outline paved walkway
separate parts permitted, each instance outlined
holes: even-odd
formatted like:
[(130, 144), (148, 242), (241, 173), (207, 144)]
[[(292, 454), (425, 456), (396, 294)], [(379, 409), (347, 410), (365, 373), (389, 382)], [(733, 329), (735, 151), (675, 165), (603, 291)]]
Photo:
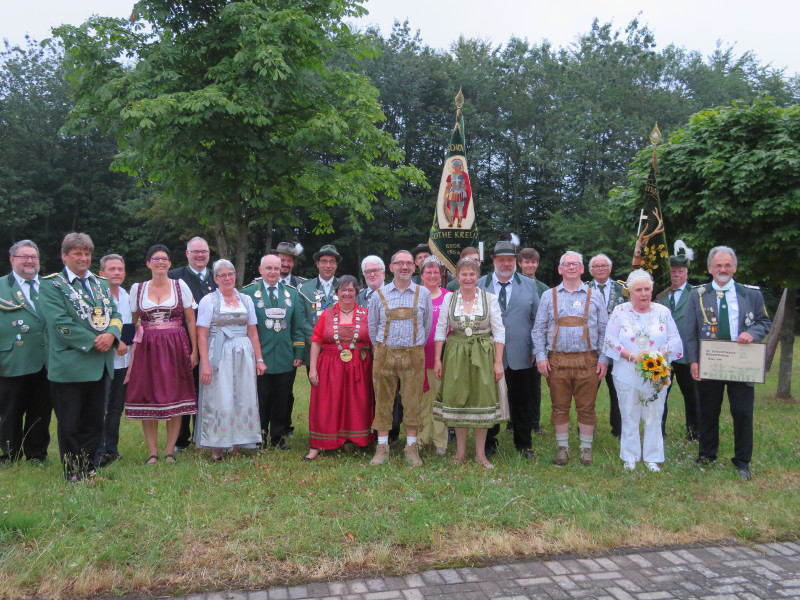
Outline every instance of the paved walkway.
[(785, 542), (744, 546), (718, 546), (630, 552), (591, 558), (569, 556), (547, 560), (531, 560), (499, 564), (485, 567), (430, 570), (401, 577), (360, 578), (287, 587), (281, 586), (259, 591), (237, 591), (206, 593), (184, 596), (179, 600), (288, 600), (309, 598), (339, 600), (479, 600), (490, 598), (498, 600), (555, 599), (589, 598), (598, 600), (737, 599), (759, 600), (800, 597), (800, 543)]

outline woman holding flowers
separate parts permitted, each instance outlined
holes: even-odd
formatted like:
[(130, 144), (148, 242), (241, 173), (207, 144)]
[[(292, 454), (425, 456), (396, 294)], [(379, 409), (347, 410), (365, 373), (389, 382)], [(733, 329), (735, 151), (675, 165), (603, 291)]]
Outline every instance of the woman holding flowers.
[[(648, 469), (653, 472), (661, 471), (659, 464), (664, 462), (664, 445), (661, 430), (661, 421), (671, 374), (670, 361), (681, 358), (683, 350), (677, 327), (667, 307), (652, 302), (653, 279), (645, 270), (637, 269), (629, 275), (626, 286), (631, 300), (619, 306), (614, 310), (607, 326), (604, 350), (608, 357), (615, 360), (613, 372), (614, 383), (617, 390), (622, 419), (620, 456), (626, 470), (635, 470), (636, 462), (643, 458)], [(644, 438), (642, 443), (639, 430), (639, 422), (644, 420)]]

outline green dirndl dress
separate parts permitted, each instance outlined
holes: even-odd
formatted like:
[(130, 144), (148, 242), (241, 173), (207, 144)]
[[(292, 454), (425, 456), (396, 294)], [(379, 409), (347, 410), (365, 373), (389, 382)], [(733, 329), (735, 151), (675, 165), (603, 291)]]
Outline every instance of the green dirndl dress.
[(488, 298), (486, 291), (478, 290), (483, 312), (468, 321), (463, 321), (455, 314), (461, 304), (459, 291), (453, 295), (447, 315), (451, 332), (444, 349), (442, 383), (433, 408), (434, 418), (445, 423), (448, 427), (463, 428), (488, 428), (508, 418), (501, 406), (501, 396), (505, 390), (505, 381), (495, 382), (494, 369), (495, 349), (492, 337)]

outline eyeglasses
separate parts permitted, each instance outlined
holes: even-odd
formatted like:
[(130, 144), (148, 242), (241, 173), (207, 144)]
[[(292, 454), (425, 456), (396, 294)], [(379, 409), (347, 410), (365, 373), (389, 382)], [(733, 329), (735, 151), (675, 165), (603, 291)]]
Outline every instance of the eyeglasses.
[(36, 255), (12, 255), (12, 257), (18, 259), (22, 261), (38, 261), (39, 257)]
[(210, 250), (190, 250), (189, 253), (192, 254), (196, 254), (203, 255), (210, 254)]
[(610, 265), (606, 264), (594, 264), (589, 268), (594, 269), (606, 269), (610, 268)]
[(157, 262), (169, 262), (170, 260), (169, 258), (165, 257), (152, 257), (154, 258), (150, 258), (150, 262), (156, 263)]
[(724, 268), (728, 270), (729, 270), (735, 267), (736, 266), (730, 263), (726, 263), (724, 264), (715, 264), (711, 265), (711, 269), (718, 270)]
[(383, 272), (385, 270), (381, 269), (369, 269), (365, 271), (364, 272), (365, 275), (376, 275)]
[(567, 262), (565, 263), (561, 263), (560, 266), (566, 268), (580, 268), (583, 264), (579, 262)]
[(233, 272), (226, 272), (228, 273), (224, 273), (216, 274), (215, 277), (219, 279), (226, 279), (235, 278), (236, 274)]
[(411, 261), (398, 261), (391, 263), (397, 266), (406, 267), (410, 267), (414, 266), (415, 263)]

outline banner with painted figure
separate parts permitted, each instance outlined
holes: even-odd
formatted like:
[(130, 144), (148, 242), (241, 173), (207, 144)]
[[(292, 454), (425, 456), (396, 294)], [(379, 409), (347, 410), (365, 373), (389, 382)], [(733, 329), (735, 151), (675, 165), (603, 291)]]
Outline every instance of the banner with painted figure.
[(447, 150), (440, 183), (435, 212), (428, 242), (432, 251), (451, 273), (455, 274), (455, 267), (462, 249), (468, 246), (477, 246), (478, 232), (476, 222), (474, 201), (466, 157), (464, 119), (461, 110), (464, 103), (464, 94), (460, 91), (455, 98), (456, 110), (456, 121)]

